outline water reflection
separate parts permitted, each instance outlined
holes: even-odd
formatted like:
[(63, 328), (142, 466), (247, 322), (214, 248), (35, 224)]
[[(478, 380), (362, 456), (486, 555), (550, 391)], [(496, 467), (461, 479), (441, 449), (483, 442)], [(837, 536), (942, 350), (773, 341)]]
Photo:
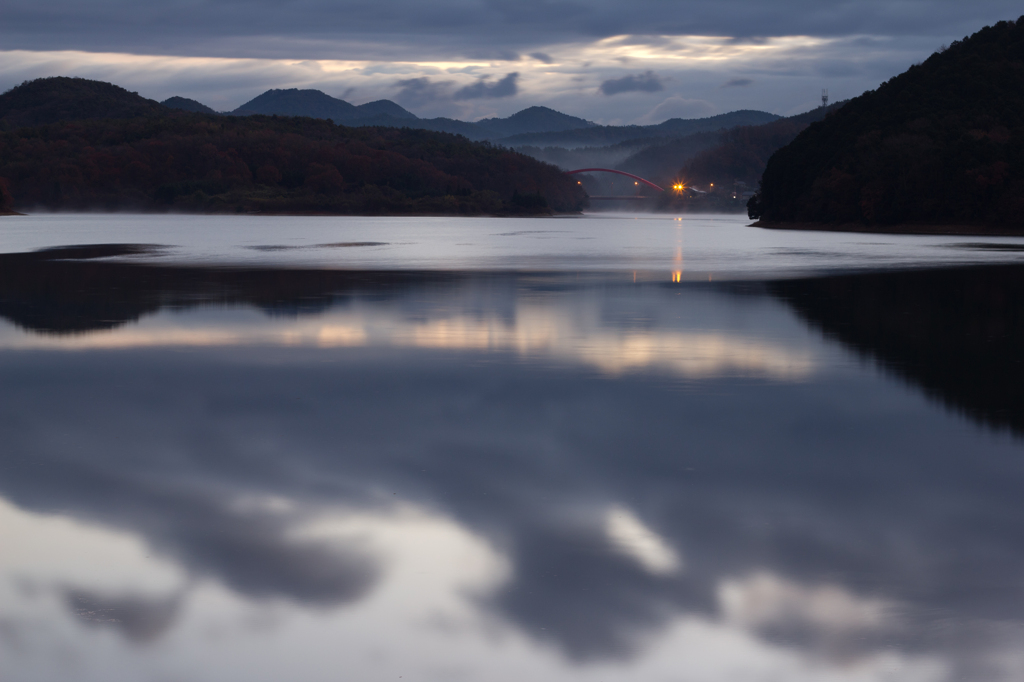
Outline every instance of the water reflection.
[[(632, 370), (659, 370), (685, 377), (710, 377), (732, 372), (796, 380), (813, 373), (815, 360), (806, 351), (759, 339), (700, 329), (662, 328), (641, 316), (609, 325), (601, 317), (634, 304), (639, 297), (595, 292), (592, 287), (580, 286), (578, 276), (440, 275), (429, 273), (362, 273), (330, 271), (169, 268), (67, 260), (68, 256), (92, 257), (144, 251), (139, 245), (113, 245), (2, 256), (9, 266), (0, 278), (0, 315), (40, 335), (0, 335), (0, 348), (43, 349), (120, 349), (161, 346), (281, 345), (285, 346), (426, 348), (457, 351), (511, 351), (521, 356), (583, 364), (613, 375)], [(225, 315), (193, 325), (159, 319), (125, 326), (159, 310), (177, 310), (212, 305), (251, 304), (272, 316), (272, 320)], [(605, 283), (605, 277), (588, 277), (591, 281)], [(104, 329), (112, 333), (79, 334)]]
[[(1020, 404), (1011, 389), (1018, 325), (1005, 311), (1022, 275), (1017, 267), (736, 285), (643, 285), (601, 277), (440, 275), (154, 268), (97, 262), (45, 262), (57, 275), (0, 277), (0, 314), (17, 324), (0, 333), (0, 533), (0, 634), (13, 679), (71, 676), (80, 679), (336, 679), (339, 668), (355, 679), (663, 679), (685, 673), (696, 679), (1017, 679), (1024, 668), (1024, 515), (1017, 500), (1024, 473), (1018, 440), (977, 424), (1015, 425)], [(876, 359), (884, 372), (857, 361), (846, 347)], [(964, 411), (972, 423), (935, 402), (934, 396)], [(951, 357), (966, 367), (946, 380)], [(976, 397), (985, 381), (994, 387), (986, 402)], [(987, 369), (1008, 366), (1003, 384)], [(940, 290), (943, 307), (925, 302)]]
[(991, 426), (1008, 427), (1018, 434), (1024, 433), (1024, 366), (1019, 357), (1019, 349), (1024, 347), (1024, 310), (1017, 304), (1024, 287), (1024, 267), (1011, 265), (986, 266), (840, 276), (773, 282), (770, 289), (793, 306), (810, 324), (842, 342), (951, 407)]

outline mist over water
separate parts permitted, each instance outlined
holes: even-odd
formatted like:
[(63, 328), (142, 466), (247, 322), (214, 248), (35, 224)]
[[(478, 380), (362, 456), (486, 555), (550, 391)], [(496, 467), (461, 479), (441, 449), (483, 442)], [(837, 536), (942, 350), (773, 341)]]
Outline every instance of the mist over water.
[(747, 229), (738, 217), (600, 216), (545, 220), (205, 218), (172, 216), (45, 216), (0, 223), (0, 652), (5, 680), (334, 680), (605, 680), (1016, 680), (1024, 670), (1024, 513), (1020, 506), (1024, 317), (1013, 304), (1024, 282), (1019, 240), (792, 233)]

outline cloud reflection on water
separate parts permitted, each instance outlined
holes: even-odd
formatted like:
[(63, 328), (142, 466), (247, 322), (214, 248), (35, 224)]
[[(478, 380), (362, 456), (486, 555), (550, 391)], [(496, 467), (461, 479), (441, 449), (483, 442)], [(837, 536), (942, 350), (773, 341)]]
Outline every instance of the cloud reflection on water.
[(425, 320), (409, 319), (405, 311), (363, 305), (346, 312), (332, 311), (308, 320), (276, 322), (268, 319), (255, 326), (210, 324), (196, 329), (183, 328), (166, 319), (86, 335), (63, 337), (0, 333), (0, 349), (36, 349), (67, 350), (268, 345), (327, 348), (350, 347), (424, 348), (450, 351), (513, 352), (525, 358), (550, 360), (588, 366), (613, 375), (625, 372), (659, 370), (682, 377), (703, 378), (733, 374), (768, 377), (780, 380), (803, 380), (813, 373), (816, 359), (806, 350), (792, 350), (771, 341), (719, 331), (621, 330), (602, 325), (600, 320), (581, 318), (575, 307), (592, 303), (586, 296), (565, 295), (542, 306), (518, 305), (511, 319), (440, 313)]
[[(134, 589), (146, 562), (114, 586), (67, 560), (48, 562), (51, 584), (123, 606), (126, 595), (183, 593), (182, 606), (148, 658), (154, 668), (196, 679), (232, 678), (204, 660), (261, 660), (248, 678), (268, 678), (282, 661), (312, 680), (337, 677), (329, 662), (345, 659), (348, 673), (363, 680), (418, 671), (440, 678), (517, 679), (663, 678), (687, 670), (697, 679), (887, 680), (1015, 679), (1024, 623), (1020, 448), (1014, 439), (982, 431), (870, 368), (854, 365), (802, 326), (785, 306), (759, 289), (536, 287), (497, 277), (460, 285), (420, 286), (375, 297), (349, 294), (324, 310), (274, 305), (275, 316), (208, 306), (147, 317), (137, 326), (56, 338), (9, 331), (40, 346), (0, 352), (1, 495), (16, 507), (0, 526), (44, 527), (46, 515), (73, 518), (128, 537), (181, 573), (158, 589)], [(113, 352), (48, 352), (103, 336), (199, 334), (209, 330), (237, 340), (225, 345), (125, 344)], [(231, 627), (239, 647), (206, 650), (194, 639), (214, 620), (240, 622), (247, 609), (270, 609), (280, 617), (270, 637)], [(11, 587), (29, 571), (18, 559), (32, 547), (24, 533), (8, 544), (0, 594), (26, 633), (35, 602)], [(757, 344), (813, 360), (813, 372), (793, 375), (745, 360)], [(708, 337), (733, 350), (668, 377), (660, 358), (696, 353)], [(627, 362), (632, 337), (654, 338), (671, 351), (643, 364)], [(43, 620), (55, 631), (73, 622), (64, 599)], [(84, 672), (124, 671), (123, 655), (81, 665)], [(98, 640), (79, 633), (65, 643), (80, 653)], [(337, 344), (321, 344), (320, 331), (335, 327), (345, 331)]]

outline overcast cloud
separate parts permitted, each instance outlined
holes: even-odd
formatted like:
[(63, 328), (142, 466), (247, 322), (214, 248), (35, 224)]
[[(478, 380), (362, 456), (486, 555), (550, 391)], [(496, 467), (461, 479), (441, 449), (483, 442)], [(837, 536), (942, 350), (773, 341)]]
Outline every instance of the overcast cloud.
[(463, 87), (454, 94), (454, 99), (463, 99), (461, 100), (488, 98), (502, 98), (515, 96), (518, 91), (517, 85), (518, 73), (513, 72), (493, 83), (483, 77), (471, 85)]
[[(730, 0), (696, 3), (537, 0), (438, 0), (428, 3), (399, 0), (388, 4), (305, 0), (289, 3), (166, 0), (138, 3), (116, 0), (83, 3), (66, 0), (6, 0), (0, 30), (0, 90), (42, 75), (75, 75), (112, 81), (158, 100), (174, 95), (190, 96), (221, 110), (232, 109), (268, 88), (311, 87), (360, 103), (386, 97), (403, 102), (419, 115), (448, 115), (471, 119), (511, 113), (538, 103), (604, 123), (634, 123), (671, 98), (711, 102), (715, 113), (746, 107), (788, 115), (813, 107), (823, 86), (840, 99), (857, 95), (899, 73), (945, 44), (1002, 19), (1017, 18), (1020, 3), (1000, 0), (965, 3), (947, 0), (831, 2)], [(721, 86), (753, 81), (750, 87)]]
[(638, 75), (630, 75), (615, 79), (610, 79), (603, 82), (599, 88), (603, 95), (612, 95), (633, 92), (657, 92), (665, 89), (661, 79), (650, 70)]

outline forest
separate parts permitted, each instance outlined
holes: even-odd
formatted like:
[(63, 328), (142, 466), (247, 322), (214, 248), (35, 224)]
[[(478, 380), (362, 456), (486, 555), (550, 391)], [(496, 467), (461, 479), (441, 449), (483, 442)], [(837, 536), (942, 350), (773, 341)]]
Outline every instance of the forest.
[(792, 143), (776, 152), (768, 161), (759, 192), (748, 203), (749, 215), (765, 224), (860, 224), (868, 226), (927, 225), (987, 226), (1024, 229), (1024, 18), (1014, 21), (998, 23), (945, 48), (874, 90), (854, 99), (832, 115), (804, 130)]
[[(0, 130), (0, 187), (5, 187), (14, 210), (114, 210), (302, 214), (511, 214), (579, 211), (586, 200), (582, 188), (556, 168), (512, 151), (445, 133), (393, 128), (348, 128), (313, 118), (265, 116), (227, 117), (155, 108), (133, 93), (106, 93), (103, 106), (88, 106), (90, 93), (74, 95), (87, 102), (76, 110), (90, 112), (80, 120), (64, 120), (31, 126), (40, 118), (52, 120), (52, 98), (22, 96), (20, 102), (30, 102), (36, 120), (26, 120), (26, 106), (12, 108), (9, 95), (19, 95), (17, 87), (0, 98)], [(74, 115), (76, 109), (67, 103), (72, 97), (60, 99), (59, 115)], [(124, 117), (100, 118), (107, 111)]]

